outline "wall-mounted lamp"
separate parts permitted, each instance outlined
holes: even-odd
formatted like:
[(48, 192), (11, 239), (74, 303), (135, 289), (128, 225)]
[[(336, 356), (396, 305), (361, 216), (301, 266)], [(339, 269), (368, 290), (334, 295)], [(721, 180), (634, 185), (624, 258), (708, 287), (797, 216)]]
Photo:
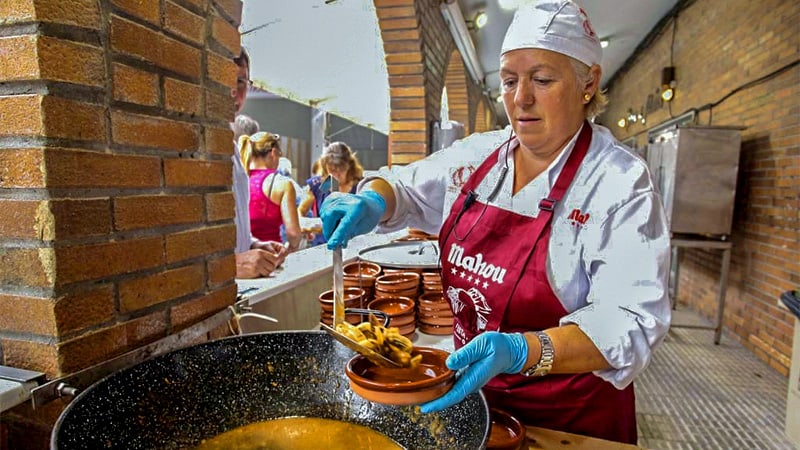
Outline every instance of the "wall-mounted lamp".
[(627, 119), (623, 117), (618, 120), (617, 124), (619, 128), (626, 128), (628, 124)]
[(607, 38), (600, 40), (601, 48), (605, 49), (606, 48), (609, 46), (610, 42), (611, 41)]
[(674, 97), (675, 77), (675, 68), (671, 66), (662, 68), (661, 87), (661, 97), (663, 101), (667, 102), (671, 101)]
[(484, 11), (479, 11), (475, 16), (473, 20), (473, 23), (476, 28), (479, 29), (483, 27), (487, 24), (488, 20), (488, 16), (487, 15)]

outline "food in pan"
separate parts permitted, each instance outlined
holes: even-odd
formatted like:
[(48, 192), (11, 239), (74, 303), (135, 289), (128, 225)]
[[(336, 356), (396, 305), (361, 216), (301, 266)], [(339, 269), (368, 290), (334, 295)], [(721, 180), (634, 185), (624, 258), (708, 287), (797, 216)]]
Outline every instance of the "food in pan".
[(395, 327), (385, 327), (368, 322), (364, 322), (357, 325), (352, 325), (346, 322), (336, 325), (336, 330), (363, 346), (372, 350), (390, 359), (405, 368), (409, 367), (414, 368), (418, 366), (422, 358), (422, 355), (411, 356), (413, 346), (411, 340), (399, 333), (399, 329)]
[(230, 430), (202, 442), (196, 450), (245, 450), (255, 449), (278, 450), (302, 450), (309, 449), (342, 450), (361, 449), (384, 450), (403, 450), (403, 448), (385, 435), (364, 426), (337, 420), (303, 417), (291, 417), (253, 423)]

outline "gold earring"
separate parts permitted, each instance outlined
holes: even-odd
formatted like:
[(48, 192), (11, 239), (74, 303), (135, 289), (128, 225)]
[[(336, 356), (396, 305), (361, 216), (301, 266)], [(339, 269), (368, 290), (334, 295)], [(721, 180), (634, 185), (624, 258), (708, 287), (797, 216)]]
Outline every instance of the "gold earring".
[(591, 94), (587, 93), (585, 93), (583, 97), (584, 101), (589, 102), (591, 100), (592, 96)]

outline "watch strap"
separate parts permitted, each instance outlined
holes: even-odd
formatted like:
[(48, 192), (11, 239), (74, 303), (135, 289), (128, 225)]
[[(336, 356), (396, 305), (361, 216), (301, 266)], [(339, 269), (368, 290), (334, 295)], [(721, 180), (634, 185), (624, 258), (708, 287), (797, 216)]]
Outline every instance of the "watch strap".
[(548, 335), (540, 330), (533, 333), (539, 340), (541, 350), (540, 354), (540, 358), (538, 362), (523, 372), (521, 374), (528, 377), (535, 376), (544, 376), (548, 374), (552, 368), (555, 354), (552, 341)]

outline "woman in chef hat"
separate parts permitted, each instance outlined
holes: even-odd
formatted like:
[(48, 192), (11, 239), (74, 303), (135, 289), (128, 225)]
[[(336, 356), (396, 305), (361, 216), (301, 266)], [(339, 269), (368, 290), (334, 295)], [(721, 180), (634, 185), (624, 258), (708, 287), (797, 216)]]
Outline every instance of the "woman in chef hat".
[(511, 129), (474, 135), (392, 174), (363, 180), (357, 194), (331, 196), (322, 207), (321, 215), (329, 249), (345, 245), (352, 236), (372, 230), (389, 231), (411, 226), (439, 235), (443, 289), (455, 315), (453, 333), (456, 350), (447, 360), (449, 368), (462, 371), (454, 387), (445, 395), (420, 407), (428, 413), (452, 406), (482, 388), (490, 405), (510, 412), (527, 424), (629, 443), (637, 443), (633, 380), (644, 370), (668, 329), (671, 317), (668, 295), (669, 237), (664, 211), (645, 163), (617, 141), (607, 129), (590, 121), (607, 102), (600, 89), (602, 46), (583, 10), (571, 1), (535, 1), (519, 8), (505, 36), (500, 55), (502, 94)]

